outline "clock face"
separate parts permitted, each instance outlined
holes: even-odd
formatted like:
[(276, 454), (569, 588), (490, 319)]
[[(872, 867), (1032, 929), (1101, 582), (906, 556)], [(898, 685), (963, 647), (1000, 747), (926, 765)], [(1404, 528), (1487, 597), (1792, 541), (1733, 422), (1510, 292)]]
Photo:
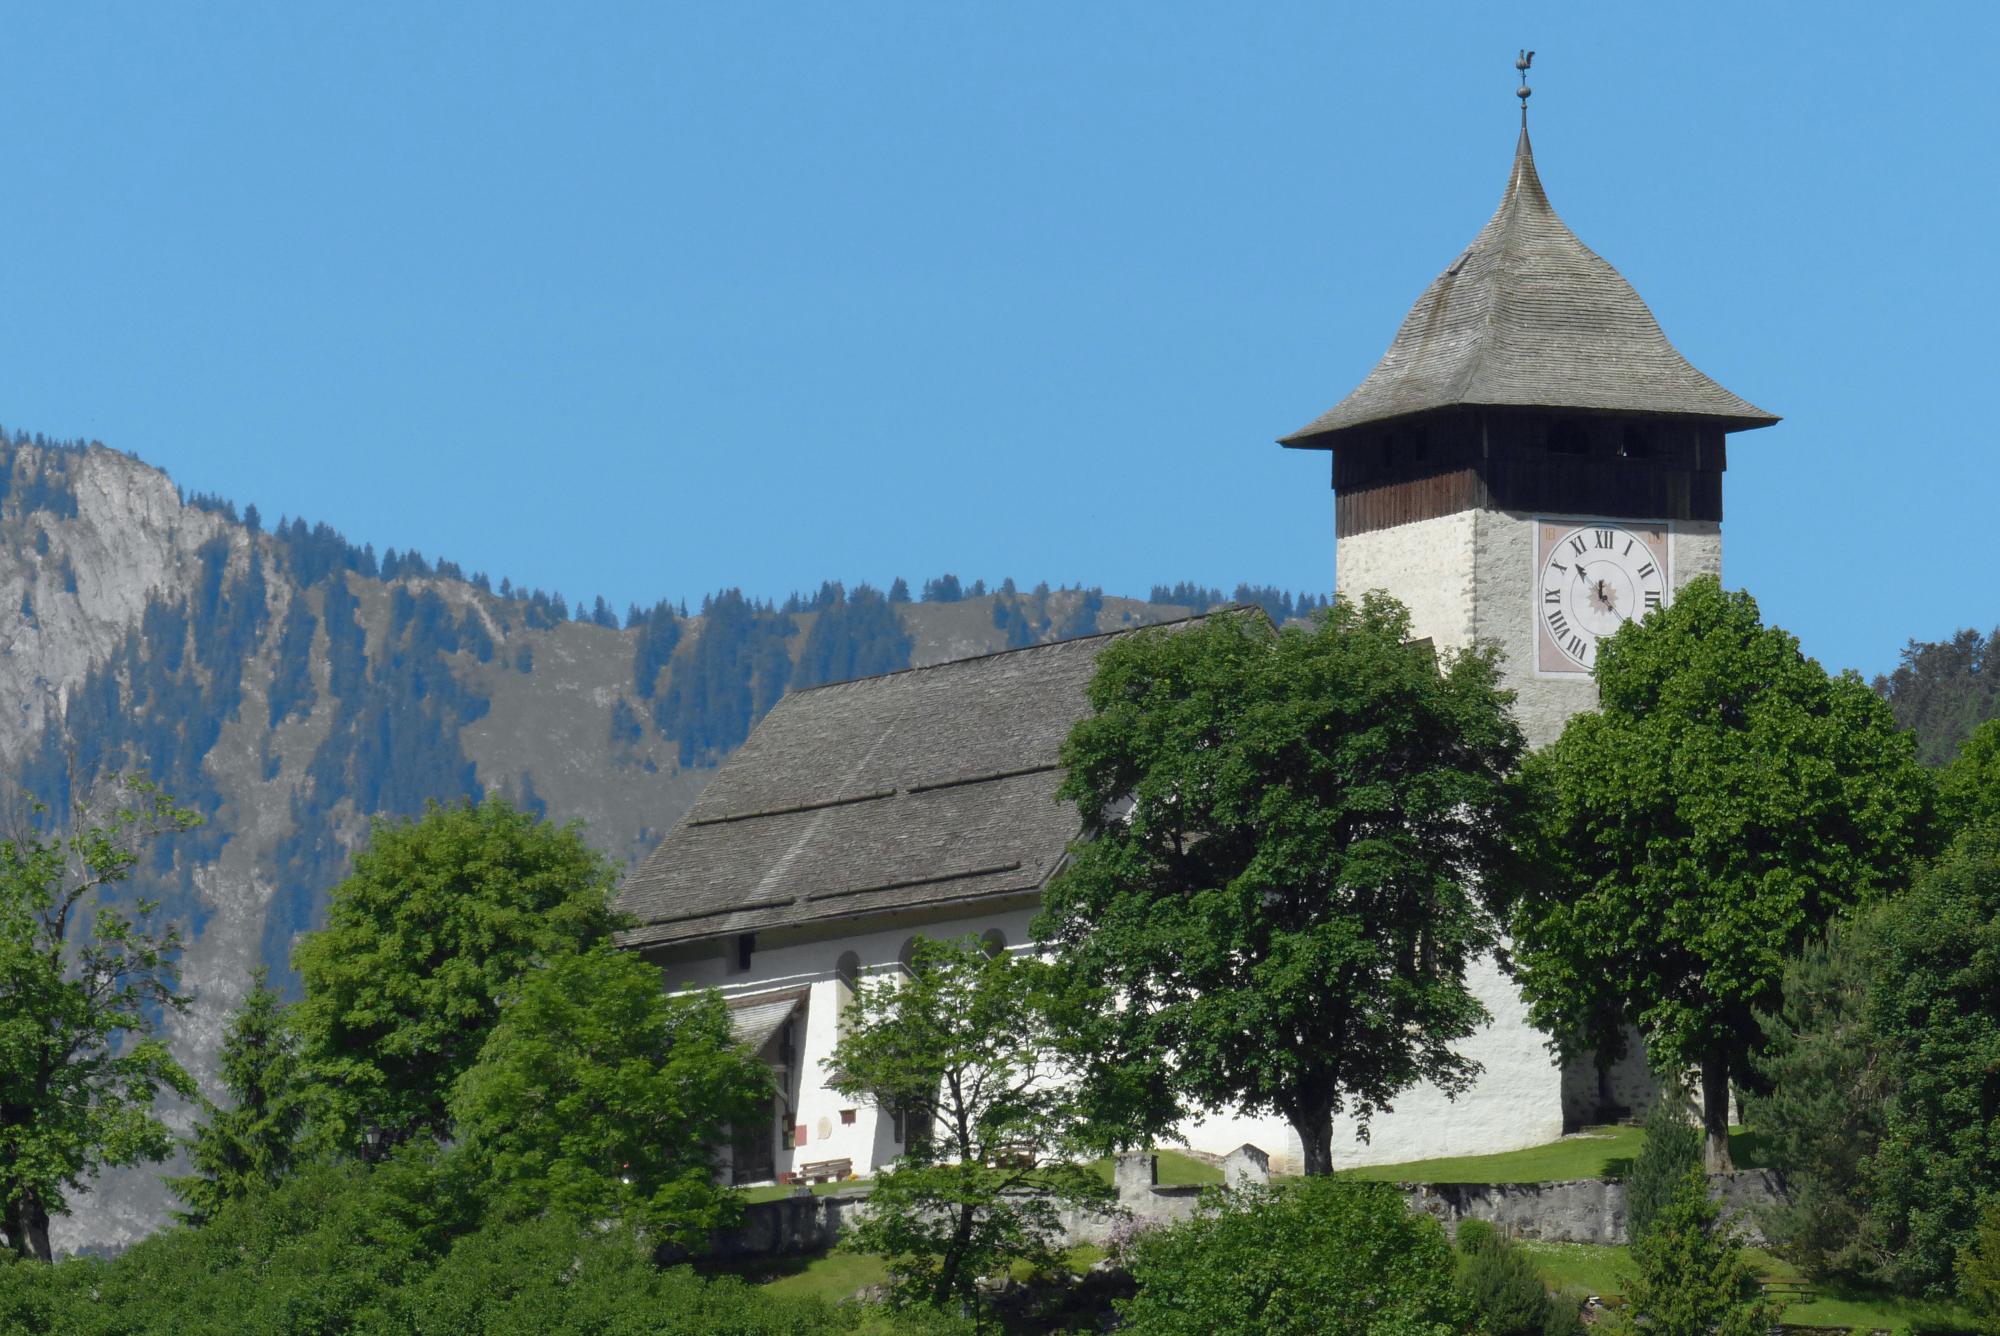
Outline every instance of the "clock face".
[(1583, 673), (1593, 668), (1600, 642), (1628, 620), (1642, 616), (1668, 602), (1667, 537), (1664, 526), (1635, 526), (1606, 522), (1542, 521), (1538, 528), (1538, 574), (1536, 593), (1538, 667), (1542, 672)]

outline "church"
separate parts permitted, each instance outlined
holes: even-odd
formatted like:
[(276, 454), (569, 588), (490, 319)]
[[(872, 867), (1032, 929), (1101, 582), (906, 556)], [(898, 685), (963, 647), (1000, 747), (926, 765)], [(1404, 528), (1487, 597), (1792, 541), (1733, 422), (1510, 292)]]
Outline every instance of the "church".
[[(1675, 349), (1632, 286), (1561, 223), (1541, 185), (1527, 130), (1525, 72), (1521, 130), (1498, 211), (1421, 295), (1376, 367), (1337, 405), (1279, 443), (1331, 455), (1338, 593), (1385, 590), (1410, 608), (1414, 632), (1445, 652), (1496, 644), (1528, 744), (1541, 747), (1597, 699), (1591, 670), (1598, 643), (1626, 620), (1665, 604), (1689, 578), (1721, 572), (1722, 481), (1728, 435), (1778, 421), (1701, 373)], [(980, 937), (991, 950), (1033, 950), (1028, 930), (1043, 891), (1082, 831), (1073, 807), (1056, 799), (1061, 741), (1080, 716), (1096, 656), (1110, 640), (1142, 630), (1087, 637), (797, 691), (781, 699), (620, 891), (617, 906), (637, 922), (621, 941), (663, 969), (670, 989), (716, 988), (726, 997), (737, 1036), (772, 1068), (775, 1095), (767, 1124), (737, 1131), (729, 1173), (738, 1184), (865, 1175), (897, 1155), (910, 1132), (896, 1117), (827, 1090), (822, 1075), (858, 981), (903, 970), (914, 937)], [(1649, 1082), (1636, 1058), (1613, 1070), (1556, 1061), (1495, 960), (1478, 962), (1469, 979), (1493, 1020), (1459, 1049), (1484, 1068), (1477, 1085), (1454, 1101), (1420, 1086), (1375, 1120), (1367, 1143), (1336, 1122), (1336, 1166), (1515, 1150), (1632, 1110)], [(1221, 1114), (1180, 1129), (1190, 1149), (1217, 1157), (1247, 1142), (1268, 1152), (1274, 1171), (1297, 1170), (1301, 1147), (1282, 1118)]]

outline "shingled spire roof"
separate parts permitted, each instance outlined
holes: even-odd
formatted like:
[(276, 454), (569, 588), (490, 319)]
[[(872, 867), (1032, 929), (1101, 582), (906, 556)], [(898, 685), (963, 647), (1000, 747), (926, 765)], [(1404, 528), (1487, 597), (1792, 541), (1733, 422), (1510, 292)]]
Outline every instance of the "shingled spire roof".
[(1612, 266), (1581, 243), (1556, 215), (1537, 175), (1527, 128), (1523, 126), (1506, 191), (1498, 209), (1467, 250), (1431, 284), (1405, 320), (1385, 355), (1364, 381), (1334, 408), (1280, 442), (1291, 447), (1328, 448), (1347, 430), (1433, 410), (1456, 407), (1566, 408), (1615, 413), (1661, 414), (1709, 420), (1731, 431), (1767, 426), (1779, 419), (1728, 391), (1689, 364), (1670, 343), (1640, 296)]

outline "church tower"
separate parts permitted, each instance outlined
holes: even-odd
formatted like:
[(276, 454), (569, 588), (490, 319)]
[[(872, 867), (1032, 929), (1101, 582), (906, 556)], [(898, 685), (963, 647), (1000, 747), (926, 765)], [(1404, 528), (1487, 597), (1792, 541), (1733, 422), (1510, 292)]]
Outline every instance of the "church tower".
[(1452, 650), (1487, 641), (1505, 651), (1504, 674), (1531, 747), (1553, 741), (1569, 716), (1597, 705), (1592, 670), (1599, 642), (1626, 620), (1671, 601), (1674, 591), (1696, 575), (1721, 573), (1722, 476), (1728, 433), (1769, 426), (1779, 420), (1712, 381), (1680, 355), (1631, 285), (1560, 222), (1538, 177), (1527, 129), (1524, 54), (1521, 133), (1503, 197), (1492, 219), (1423, 293), (1375, 369), (1330, 411), (1280, 441), (1289, 448), (1329, 450), (1336, 498), (1337, 586), (1349, 598), (1381, 588), (1410, 607), (1414, 633)]

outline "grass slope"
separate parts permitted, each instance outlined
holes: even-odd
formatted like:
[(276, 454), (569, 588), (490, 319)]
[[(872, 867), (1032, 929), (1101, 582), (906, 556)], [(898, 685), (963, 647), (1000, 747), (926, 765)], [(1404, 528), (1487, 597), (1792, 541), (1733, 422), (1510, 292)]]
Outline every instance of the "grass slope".
[[(1371, 1181), (1423, 1183), (1528, 1183), (1590, 1178), (1623, 1178), (1644, 1143), (1644, 1128), (1619, 1125), (1590, 1128), (1540, 1146), (1497, 1154), (1447, 1158), (1354, 1168), (1342, 1171), (1351, 1177)], [(1732, 1156), (1738, 1169), (1762, 1167), (1767, 1163), (1759, 1136), (1749, 1128), (1731, 1129)]]

